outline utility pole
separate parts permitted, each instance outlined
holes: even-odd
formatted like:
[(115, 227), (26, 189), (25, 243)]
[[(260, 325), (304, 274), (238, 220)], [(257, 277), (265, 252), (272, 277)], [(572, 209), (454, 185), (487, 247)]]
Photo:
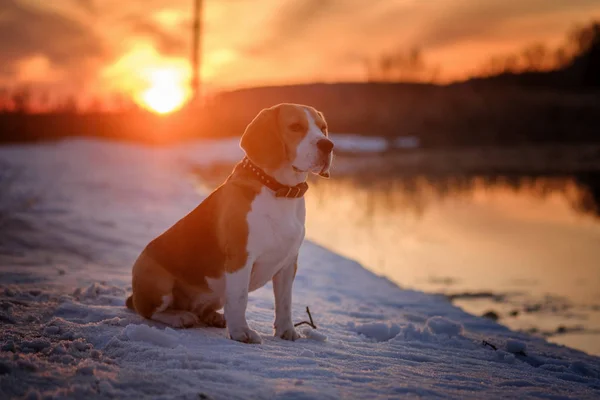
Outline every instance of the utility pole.
[(202, 18), (203, 0), (194, 0), (194, 18), (192, 38), (192, 83), (191, 81), (193, 101), (198, 102), (201, 98), (201, 78), (200, 74), (201, 70), (202, 54)]

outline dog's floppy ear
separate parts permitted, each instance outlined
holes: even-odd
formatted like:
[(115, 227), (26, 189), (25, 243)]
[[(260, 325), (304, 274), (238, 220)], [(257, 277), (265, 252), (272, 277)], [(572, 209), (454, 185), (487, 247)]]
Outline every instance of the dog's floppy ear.
[[(330, 170), (333, 159), (333, 154), (330, 154), (327, 159), (325, 164), (322, 169), (319, 173), (319, 177), (320, 176), (324, 178), (330, 178)], [(327, 123), (326, 121), (323, 113), (317, 110), (315, 110), (318, 114), (325, 124), (327, 127)], [(324, 133), (327, 137), (329, 136), (326, 128), (324, 132)]]
[(286, 151), (285, 144), (281, 135), (278, 118), (279, 110), (279, 105), (274, 107), (263, 109), (251, 122), (246, 128), (240, 142), (240, 146), (245, 152), (248, 158), (259, 167), (269, 169), (277, 169), (286, 159)]

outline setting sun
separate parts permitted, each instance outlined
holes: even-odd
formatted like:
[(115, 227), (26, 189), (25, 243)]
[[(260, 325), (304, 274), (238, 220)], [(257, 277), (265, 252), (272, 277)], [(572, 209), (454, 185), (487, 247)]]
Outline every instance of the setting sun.
[(150, 87), (142, 93), (141, 98), (144, 106), (152, 111), (162, 114), (171, 112), (183, 106), (187, 98), (187, 91), (176, 70), (164, 69), (154, 71), (150, 75)]

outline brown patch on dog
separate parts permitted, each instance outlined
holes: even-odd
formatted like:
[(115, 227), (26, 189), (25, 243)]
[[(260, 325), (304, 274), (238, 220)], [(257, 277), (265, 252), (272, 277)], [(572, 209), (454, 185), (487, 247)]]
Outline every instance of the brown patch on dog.
[(133, 290), (132, 301), (135, 311), (146, 318), (150, 318), (163, 303), (163, 297), (171, 294), (174, 282), (174, 277), (165, 269), (151, 257), (148, 255), (147, 250), (144, 250), (135, 262), (132, 272), (132, 288)]
[(264, 109), (253, 119), (247, 127), (240, 141), (240, 145), (252, 162), (264, 169), (277, 169), (287, 158), (286, 146), (280, 131), (279, 120), (279, 115), (280, 105)]
[(279, 117), (282, 135), (286, 148), (287, 160), (291, 161), (295, 159), (298, 146), (307, 134), (309, 126), (309, 122), (305, 112), (305, 107), (300, 105), (285, 103), (278, 106), (280, 108)]
[(305, 106), (306, 110), (310, 113), (314, 120), (315, 121), (315, 125), (323, 132), (325, 136), (328, 136), (328, 126), (323, 114), (317, 110), (312, 107), (308, 106)]
[[(321, 112), (307, 105), (306, 108), (311, 115), (314, 120), (315, 124), (321, 131), (328, 138), (328, 126), (324, 116)], [(331, 158), (329, 158), (329, 161), (319, 173), (319, 177), (320, 176), (324, 178), (330, 178), (330, 174), (329, 169), (331, 165)]]
[(175, 278), (193, 286), (208, 289), (206, 278), (218, 279), (225, 271), (234, 272), (245, 264), (247, 253), (248, 226), (246, 218), (252, 202), (260, 189), (258, 181), (252, 189), (247, 184), (242, 186), (231, 179), (218, 188), (195, 209), (148, 245), (149, 254), (168, 270)]
[(173, 295), (173, 301), (170, 308), (190, 310), (194, 294), (210, 292), (207, 278), (218, 279), (226, 272), (235, 272), (246, 265), (248, 232), (247, 216), (253, 200), (261, 189), (260, 183), (243, 179), (244, 172), (232, 174), (225, 183), (218, 188), (197, 207), (162, 234), (148, 244), (134, 265), (132, 282), (133, 293), (132, 304), (136, 311), (141, 315), (149, 319), (162, 304), (164, 295)]

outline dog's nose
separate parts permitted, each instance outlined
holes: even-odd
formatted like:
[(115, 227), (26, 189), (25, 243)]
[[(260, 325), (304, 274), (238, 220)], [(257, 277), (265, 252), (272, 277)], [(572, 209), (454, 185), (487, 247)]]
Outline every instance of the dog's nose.
[(321, 139), (317, 142), (317, 146), (319, 150), (326, 154), (328, 154), (332, 152), (334, 146), (333, 142), (327, 139)]

